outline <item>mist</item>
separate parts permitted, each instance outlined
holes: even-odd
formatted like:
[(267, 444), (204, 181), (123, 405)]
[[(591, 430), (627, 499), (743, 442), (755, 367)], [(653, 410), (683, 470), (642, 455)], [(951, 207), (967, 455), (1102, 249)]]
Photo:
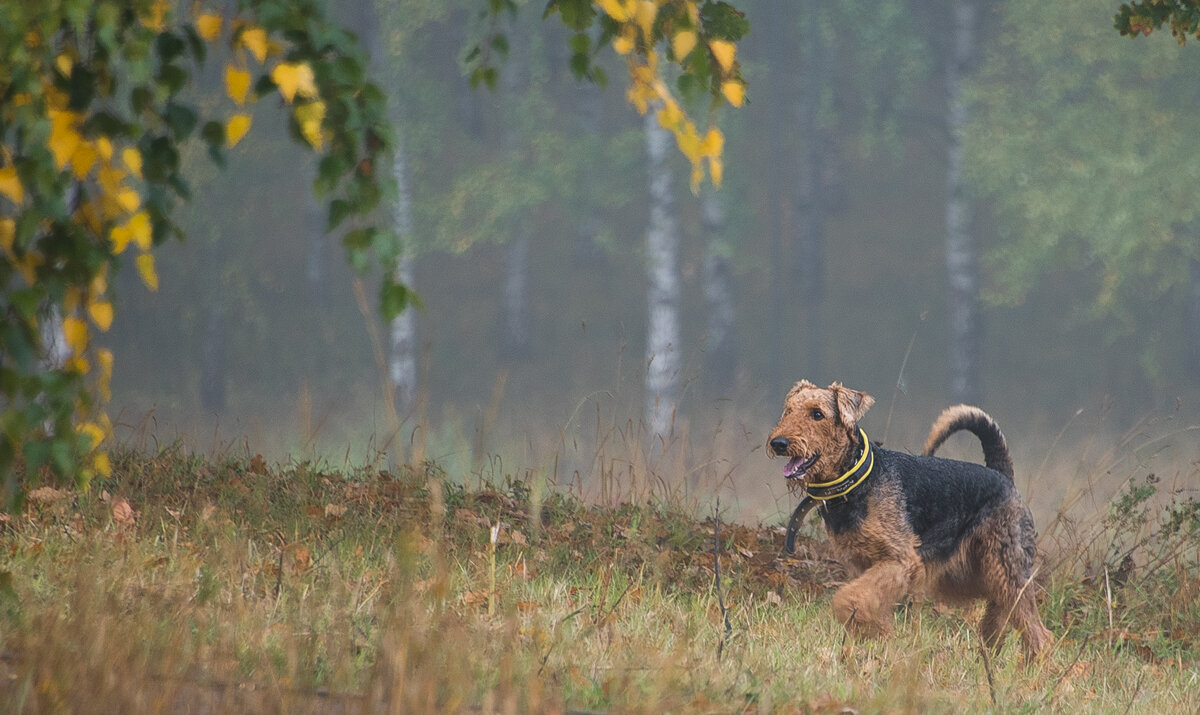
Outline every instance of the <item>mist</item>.
[[(116, 354), (111, 413), (119, 440), (136, 446), (355, 464), (435, 460), (454, 475), (533, 475), (594, 494), (664, 488), (706, 499), (714, 493), (750, 518), (773, 520), (792, 504), (762, 446), (792, 382), (842, 383), (877, 397), (864, 428), (891, 448), (917, 450), (938, 410), (961, 400), (976, 402), (997, 418), (1014, 450), (1019, 488), (1042, 514), (1067, 500), (1066, 478), (1098, 482), (1166, 466), (1168, 479), (1195, 479), (1184, 466), (1198, 457), (1192, 425), (1200, 418), (1200, 241), (1194, 197), (1200, 166), (1188, 149), (1200, 131), (1199, 48), (1160, 34), (1131, 41), (1112, 30), (1112, 7), (1072, 0), (1033, 13), (1025, 1), (985, 3), (973, 18), (954, 17), (949, 4), (738, 2), (752, 29), (738, 47), (749, 103), (711, 113), (725, 137), (723, 185), (691, 192), (688, 165), (672, 144), (658, 166), (648, 159), (646, 122), (625, 98), (627, 68), (611, 51), (598, 54), (608, 84), (579, 83), (569, 71), (569, 33), (531, 2), (504, 28), (511, 46), (495, 90), (470, 87), (461, 56), (475, 35), (476, 0), (435, 3), (347, 3), (341, 12), (370, 49), (380, 86), (392, 97), (404, 193), (387, 209), (401, 227), (417, 306), (401, 349), (379, 311), (379, 275), (351, 267), (310, 188), (317, 169), (292, 148), (280, 121), (258, 121), (221, 170), (193, 161), (193, 200), (178, 213), (188, 238), (156, 251), (161, 288), (150, 294), (130, 269), (114, 280), (120, 311), (104, 341)], [(655, 215), (669, 220), (677, 246), (666, 258), (666, 287), (649, 270)], [(649, 294), (671, 313), (675, 328), (666, 342), (648, 307)], [(647, 378), (670, 353), (669, 388), (648, 396)], [(706, 98), (689, 109), (702, 119), (710, 115)], [(653, 177), (666, 177), (666, 193), (651, 190)]]

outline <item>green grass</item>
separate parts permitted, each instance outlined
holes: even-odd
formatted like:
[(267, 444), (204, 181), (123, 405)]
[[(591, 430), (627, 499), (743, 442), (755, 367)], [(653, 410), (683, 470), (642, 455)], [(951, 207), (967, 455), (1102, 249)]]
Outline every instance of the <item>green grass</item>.
[[(796, 558), (782, 558), (779, 529), (702, 521), (666, 497), (605, 508), (588, 505), (566, 492), (507, 478), (470, 485), (430, 464), (388, 472), (372, 469), (332, 471), (310, 462), (272, 468), (258, 459), (208, 461), (169, 450), (159, 454), (118, 453), (113, 477), (84, 495), (42, 492), (0, 525), (0, 708), (12, 712), (418, 712), (475, 711), (738, 712), (1197, 712), (1200, 707), (1200, 605), (1199, 530), (1179, 503), (1130, 520), (1148, 499), (1115, 500), (1120, 513), (1097, 524), (1105, 539), (1121, 546), (1148, 522), (1181, 521), (1178, 529), (1141, 545), (1145, 553), (1170, 555), (1125, 574), (1110, 573), (1081, 552), (1044, 576), (1043, 616), (1059, 642), (1043, 663), (1022, 664), (1016, 639), (985, 660), (974, 628), (979, 612), (916, 602), (898, 610), (895, 636), (877, 643), (848, 640), (828, 609), (829, 594), (844, 574), (822, 555), (823, 536), (803, 542)], [(719, 530), (720, 585), (714, 583), (714, 527)]]

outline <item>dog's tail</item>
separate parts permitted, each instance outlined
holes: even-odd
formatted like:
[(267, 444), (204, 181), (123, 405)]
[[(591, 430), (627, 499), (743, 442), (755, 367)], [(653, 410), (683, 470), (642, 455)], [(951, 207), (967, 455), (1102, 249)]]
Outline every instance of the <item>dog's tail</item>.
[(980, 408), (967, 405), (959, 405), (945, 409), (933, 424), (922, 454), (932, 456), (948, 437), (961, 430), (970, 431), (980, 439), (984, 454), (984, 459), (986, 466), (1013, 478), (1014, 472), (1013, 463), (1004, 437), (996, 421)]

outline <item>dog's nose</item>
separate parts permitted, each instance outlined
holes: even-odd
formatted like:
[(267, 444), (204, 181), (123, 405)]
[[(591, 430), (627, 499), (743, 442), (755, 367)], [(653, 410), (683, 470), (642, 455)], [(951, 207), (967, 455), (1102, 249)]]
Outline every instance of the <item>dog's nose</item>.
[(776, 455), (786, 455), (789, 445), (789, 441), (784, 437), (776, 437), (770, 440), (769, 445)]

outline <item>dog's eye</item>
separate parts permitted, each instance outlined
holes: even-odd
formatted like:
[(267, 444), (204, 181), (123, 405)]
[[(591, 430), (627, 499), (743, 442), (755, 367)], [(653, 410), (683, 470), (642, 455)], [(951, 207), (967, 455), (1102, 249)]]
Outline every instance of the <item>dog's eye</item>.
[(814, 421), (818, 421), (823, 420), (825, 416), (823, 412), (819, 409), (813, 409), (811, 412), (811, 417)]

